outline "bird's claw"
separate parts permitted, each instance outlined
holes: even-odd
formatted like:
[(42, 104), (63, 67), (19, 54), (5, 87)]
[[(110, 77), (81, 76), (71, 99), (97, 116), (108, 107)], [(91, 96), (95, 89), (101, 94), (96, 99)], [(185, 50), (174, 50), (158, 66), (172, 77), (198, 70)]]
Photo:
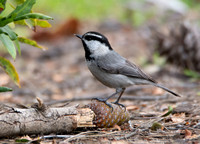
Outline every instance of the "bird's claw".
[(124, 111), (126, 111), (126, 107), (124, 105), (119, 103), (119, 102), (116, 101), (112, 103), (120, 106), (124, 108)]
[(91, 100), (96, 100), (104, 103), (112, 109), (113, 112), (113, 107), (108, 101), (107, 103), (107, 99), (98, 98), (94, 98)]

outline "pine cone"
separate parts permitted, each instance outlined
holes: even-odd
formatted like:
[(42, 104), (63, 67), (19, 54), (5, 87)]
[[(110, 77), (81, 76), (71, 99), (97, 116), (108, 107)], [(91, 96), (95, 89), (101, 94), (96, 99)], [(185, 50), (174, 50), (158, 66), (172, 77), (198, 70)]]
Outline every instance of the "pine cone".
[(168, 62), (172, 63), (180, 67), (192, 70), (199, 72), (200, 72), (200, 29), (196, 26), (192, 25), (187, 22), (185, 22), (174, 26), (170, 28), (168, 34), (164, 34), (160, 32), (159, 31), (156, 35), (157, 46), (156, 51), (158, 51), (160, 55), (164, 56), (167, 58), (167, 62)]
[(102, 128), (107, 128), (112, 127), (117, 124), (117, 125), (121, 125), (126, 122), (128, 122), (129, 118), (129, 114), (125, 108), (121, 106), (114, 104), (111, 103), (113, 109), (107, 105), (103, 102), (101, 102), (97, 100), (93, 100), (88, 106), (93, 110), (96, 116), (95, 117), (93, 122), (97, 127)]

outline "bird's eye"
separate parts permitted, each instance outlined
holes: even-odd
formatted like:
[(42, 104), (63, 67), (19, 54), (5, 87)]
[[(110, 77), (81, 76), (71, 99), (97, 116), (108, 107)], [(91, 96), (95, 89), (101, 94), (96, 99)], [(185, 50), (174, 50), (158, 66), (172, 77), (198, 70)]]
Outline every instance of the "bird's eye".
[(86, 36), (85, 39), (89, 41), (92, 40), (92, 37), (88, 36)]

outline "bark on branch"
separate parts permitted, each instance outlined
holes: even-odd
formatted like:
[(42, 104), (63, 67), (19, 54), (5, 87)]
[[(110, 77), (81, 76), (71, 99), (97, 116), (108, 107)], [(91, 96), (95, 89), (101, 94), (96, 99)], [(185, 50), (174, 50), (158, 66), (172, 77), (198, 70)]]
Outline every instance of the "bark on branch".
[(72, 131), (78, 127), (96, 127), (93, 124), (94, 113), (91, 109), (87, 108), (79, 108), (76, 106), (67, 107), (51, 108), (47, 107), (40, 102), (42, 101), (38, 101), (39, 103), (36, 108), (14, 108), (3, 105), (0, 106), (0, 137), (19, 135), (28, 134), (38, 134), (59, 133), (64, 133)]

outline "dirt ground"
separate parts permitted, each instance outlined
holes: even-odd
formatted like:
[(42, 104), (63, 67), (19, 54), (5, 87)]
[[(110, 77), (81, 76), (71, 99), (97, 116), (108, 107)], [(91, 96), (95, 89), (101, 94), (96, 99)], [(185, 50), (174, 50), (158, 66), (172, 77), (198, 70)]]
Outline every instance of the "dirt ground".
[[(115, 29), (111, 29), (106, 25), (86, 27), (84, 24), (79, 33), (82, 34), (88, 31), (93, 30), (98, 31), (106, 35), (110, 41), (112, 47), (119, 53), (141, 67), (145, 72), (149, 74), (160, 83), (182, 95), (182, 97), (176, 97), (158, 88), (151, 86), (133, 86), (128, 88), (121, 99), (121, 103), (126, 106), (131, 118), (129, 124), (129, 128), (125, 128), (120, 131), (116, 129), (79, 129), (73, 133), (63, 134), (67, 137), (53, 138), (42, 139), (41, 143), (111, 143), (115, 144), (122, 143), (134, 143), (138, 144), (151, 143), (199, 143), (200, 139), (200, 86), (200, 81), (191, 79), (183, 75), (181, 69), (176, 66), (167, 64), (162, 67), (153, 64), (149, 64), (142, 66), (144, 60), (152, 59), (153, 46), (148, 28), (144, 26), (138, 29), (117, 25)], [(47, 104), (55, 105), (70, 102), (70, 105), (77, 104), (84, 105), (90, 102), (91, 97), (106, 97), (114, 92), (114, 89), (107, 88), (95, 79), (91, 74), (87, 68), (84, 57), (84, 51), (81, 42), (73, 35), (69, 37), (63, 37), (53, 41), (40, 43), (49, 48), (45, 51), (22, 44), (22, 56), (18, 56), (14, 64), (20, 76), (21, 88), (16, 87), (6, 74), (1, 71), (0, 75), (1, 79), (0, 85), (5, 85), (13, 88), (15, 90), (11, 93), (1, 93), (0, 99), (2, 103), (13, 104), (21, 104), (29, 106), (35, 102), (37, 96)], [(0, 142), (5, 143), (14, 143), (16, 139), (21, 137), (14, 137), (7, 139), (1, 139)], [(174, 111), (169, 115), (165, 117), (160, 117), (167, 112), (170, 105)], [(156, 129), (152, 125), (158, 122), (161, 127)], [(37, 138), (35, 135), (30, 138)]]

